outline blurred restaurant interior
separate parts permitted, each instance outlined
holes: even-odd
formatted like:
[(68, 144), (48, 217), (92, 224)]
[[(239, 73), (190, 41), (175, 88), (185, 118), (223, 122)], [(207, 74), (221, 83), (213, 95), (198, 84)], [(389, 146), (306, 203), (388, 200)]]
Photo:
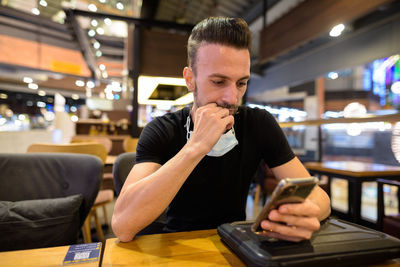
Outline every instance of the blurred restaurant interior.
[[(251, 50), (251, 76), (242, 105), (268, 110), (277, 119), (294, 151), (302, 162), (344, 162), (354, 169), (364, 170), (365, 163), (398, 171), (391, 179), (399, 180), (400, 172), (400, 0), (247, 0), (207, 0), (197, 1), (175, 0), (0, 0), (0, 153), (26, 153), (33, 143), (69, 144), (82, 139), (95, 141), (99, 137), (112, 141), (106, 152), (112, 162), (121, 153), (136, 151), (137, 140), (144, 126), (156, 117), (191, 105), (194, 96), (188, 90), (182, 77), (182, 71), (186, 64), (186, 43), (192, 27), (201, 20), (210, 16), (242, 17), (248, 24), (253, 38)], [(333, 208), (340, 214), (352, 211), (350, 179), (321, 172), (311, 168), (309, 172), (320, 175), (321, 183), (328, 183)], [(376, 228), (378, 217), (378, 185), (377, 176), (361, 183), (361, 218), (358, 222)], [(384, 209), (386, 215), (399, 213), (399, 188), (394, 185), (383, 185)], [(248, 218), (253, 218), (264, 202), (254, 199), (259, 194), (267, 194), (265, 182), (255, 183), (248, 195)], [(105, 166), (105, 173), (111, 174), (111, 179), (103, 179), (102, 190), (113, 189), (111, 163)], [(105, 207), (107, 225), (112, 213), (113, 199)], [(105, 236), (113, 236), (111, 229), (103, 226)]]

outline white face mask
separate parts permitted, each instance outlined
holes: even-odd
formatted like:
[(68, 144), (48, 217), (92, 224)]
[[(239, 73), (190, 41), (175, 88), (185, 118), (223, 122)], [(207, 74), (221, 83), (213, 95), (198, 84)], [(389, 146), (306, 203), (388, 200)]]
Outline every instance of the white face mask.
[[(234, 148), (238, 143), (237, 138), (236, 140), (235, 133), (233, 127), (228, 131), (228, 132), (222, 135), (218, 141), (207, 155), (210, 156), (216, 157), (220, 157), (222, 156)], [(187, 118), (186, 126), (187, 134), (187, 141), (189, 140), (191, 136), (193, 131), (189, 131), (190, 123), (190, 114)]]

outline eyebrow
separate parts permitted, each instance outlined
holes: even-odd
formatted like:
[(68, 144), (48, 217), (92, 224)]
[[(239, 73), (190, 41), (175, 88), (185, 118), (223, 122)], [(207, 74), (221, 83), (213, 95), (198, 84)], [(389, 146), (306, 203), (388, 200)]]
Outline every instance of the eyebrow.
[[(210, 78), (214, 77), (218, 78), (229, 79), (231, 78), (227, 76), (222, 74), (216, 73), (209, 75)], [(247, 75), (243, 77), (238, 80), (239, 81), (247, 79), (251, 78), (249, 77), (251, 76)]]

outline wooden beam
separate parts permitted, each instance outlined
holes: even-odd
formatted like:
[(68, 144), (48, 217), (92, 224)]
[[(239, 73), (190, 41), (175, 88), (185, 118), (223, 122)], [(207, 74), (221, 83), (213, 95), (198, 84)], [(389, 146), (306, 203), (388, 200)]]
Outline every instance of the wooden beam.
[(260, 40), (259, 64), (263, 64), (313, 39), (329, 31), (334, 26), (341, 23), (346, 23), (356, 19), (372, 11), (383, 4), (390, 2), (392, 0), (375, 0), (371, 1), (359, 0), (306, 0), (267, 27), (261, 31)]

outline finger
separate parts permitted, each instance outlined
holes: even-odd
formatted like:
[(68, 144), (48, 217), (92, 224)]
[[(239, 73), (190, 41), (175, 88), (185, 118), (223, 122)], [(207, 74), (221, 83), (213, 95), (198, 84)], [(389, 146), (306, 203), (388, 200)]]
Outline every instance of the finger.
[(313, 231), (319, 230), (320, 227), (320, 223), (317, 217), (310, 217), (298, 216), (283, 214), (280, 213), (276, 210), (274, 210), (269, 213), (268, 219), (272, 221), (280, 222), (284, 222), (288, 225), (305, 228), (310, 230)]
[(302, 203), (282, 204), (278, 209), (280, 213), (284, 214), (288, 214), (300, 216), (314, 217), (318, 217), (320, 213), (320, 209), (319, 206), (308, 200), (307, 200)]
[(225, 131), (231, 129), (233, 127), (234, 123), (234, 117), (231, 115), (226, 116), (224, 119), (223, 117), (223, 122), (225, 125)]
[(306, 239), (310, 239), (312, 235), (313, 231), (301, 227), (293, 226), (295, 225), (290, 226), (277, 223), (266, 220), (265, 220), (261, 222), (261, 227), (266, 230), (269, 231), (275, 232), (285, 236), (288, 236), (296, 238)]

